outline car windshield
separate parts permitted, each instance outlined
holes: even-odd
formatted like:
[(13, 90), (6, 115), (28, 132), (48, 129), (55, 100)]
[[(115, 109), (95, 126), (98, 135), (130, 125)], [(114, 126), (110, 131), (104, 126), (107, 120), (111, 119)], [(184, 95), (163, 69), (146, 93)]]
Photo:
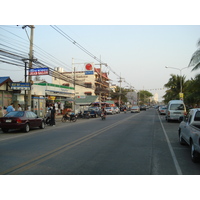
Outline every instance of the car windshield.
[(184, 105), (182, 104), (172, 104), (170, 108), (170, 110), (184, 110)]
[(111, 109), (111, 107), (106, 107), (106, 109)]
[(24, 113), (23, 111), (12, 111), (8, 113), (4, 116), (7, 117), (21, 117), (25, 114)]

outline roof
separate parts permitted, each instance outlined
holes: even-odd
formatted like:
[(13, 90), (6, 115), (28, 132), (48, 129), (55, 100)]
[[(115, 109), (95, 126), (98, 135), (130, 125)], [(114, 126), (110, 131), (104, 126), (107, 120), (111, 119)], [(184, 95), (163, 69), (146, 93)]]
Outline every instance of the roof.
[(84, 96), (76, 96), (75, 100), (76, 104), (83, 105), (89, 105), (94, 102), (98, 99), (98, 96), (89, 96), (91, 95), (87, 96), (88, 95)]
[[(102, 76), (103, 77), (109, 80), (107, 73), (102, 72), (101, 74)], [(100, 73), (100, 68), (94, 68), (94, 71), (98, 73), (99, 75)]]
[(11, 82), (13, 81), (9, 78), (11, 77), (0, 77), (0, 86), (7, 82)]

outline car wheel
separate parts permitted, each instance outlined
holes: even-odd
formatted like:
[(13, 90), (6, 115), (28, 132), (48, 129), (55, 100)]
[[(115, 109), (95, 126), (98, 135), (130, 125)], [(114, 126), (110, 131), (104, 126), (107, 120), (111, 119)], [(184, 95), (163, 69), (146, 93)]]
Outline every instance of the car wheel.
[(45, 127), (44, 121), (42, 121), (41, 126), (40, 124), (39, 128), (44, 129)]
[(2, 131), (5, 133), (8, 133), (9, 129), (3, 128), (2, 127)]
[(25, 129), (24, 130), (25, 132), (29, 132), (30, 131), (30, 127), (28, 123), (26, 124), (25, 125)]
[(185, 142), (182, 136), (181, 129), (179, 129), (179, 143), (182, 145), (186, 144), (185, 143)]
[(195, 147), (193, 143), (193, 141), (191, 141), (190, 146), (191, 154), (191, 158), (194, 163), (200, 162), (199, 161), (199, 154), (200, 153), (196, 152)]

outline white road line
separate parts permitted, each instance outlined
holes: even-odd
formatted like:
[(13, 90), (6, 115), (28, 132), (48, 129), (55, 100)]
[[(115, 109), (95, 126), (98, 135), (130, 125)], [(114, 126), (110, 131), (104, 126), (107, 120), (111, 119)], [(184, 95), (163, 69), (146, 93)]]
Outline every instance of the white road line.
[(162, 122), (160, 116), (158, 115), (162, 128), (167, 141), (168, 146), (171, 153), (172, 158), (174, 162), (175, 167), (178, 175), (182, 175), (182, 173), (181, 169), (177, 160), (174, 152), (168, 137)]

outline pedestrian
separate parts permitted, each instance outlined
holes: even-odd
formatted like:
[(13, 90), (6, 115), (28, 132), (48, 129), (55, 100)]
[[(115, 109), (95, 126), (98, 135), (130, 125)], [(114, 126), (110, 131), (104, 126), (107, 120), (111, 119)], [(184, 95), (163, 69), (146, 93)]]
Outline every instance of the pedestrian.
[(15, 110), (13, 106), (13, 103), (11, 103), (10, 106), (8, 106), (6, 110), (7, 112), (8, 113)]
[(0, 105), (0, 117), (3, 117), (4, 116), (3, 109)]
[(22, 108), (20, 104), (18, 104), (18, 111), (22, 111)]
[(51, 126), (55, 126), (55, 116), (56, 112), (55, 107), (54, 105), (53, 108), (51, 111), (51, 120), (50, 124)]

